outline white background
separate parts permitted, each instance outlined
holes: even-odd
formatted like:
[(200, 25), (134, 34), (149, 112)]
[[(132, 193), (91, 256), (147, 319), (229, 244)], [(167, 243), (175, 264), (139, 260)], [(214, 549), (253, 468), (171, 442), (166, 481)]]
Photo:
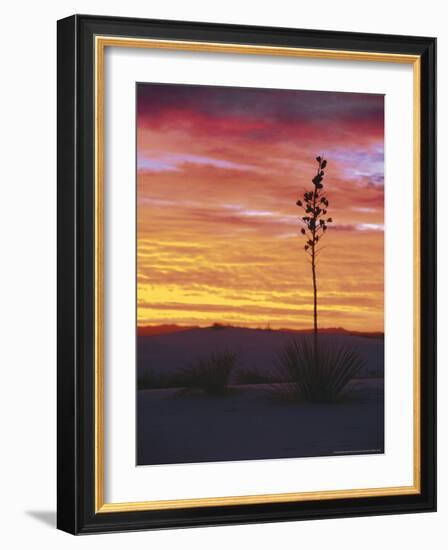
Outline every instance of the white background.
[[(413, 210), (413, 194), (409, 192), (413, 185), (413, 72), (410, 64), (372, 63), (272, 57), (235, 55), (114, 48), (106, 50), (105, 75), (105, 180), (108, 191), (105, 201), (105, 407), (105, 502), (120, 502), (245, 495), (413, 485), (412, 441), (413, 395), (413, 280), (413, 217), (396, 216), (394, 205), (399, 204), (405, 213)], [(319, 89), (385, 94), (385, 291), (385, 453), (378, 455), (323, 457), (312, 459), (262, 460), (135, 467), (136, 429), (135, 380), (128, 367), (135, 364), (135, 249), (135, 82), (164, 82), (265, 87), (274, 84), (278, 88), (311, 89), (322, 73), (326, 76)]]
[[(224, 3), (167, 0), (163, 3), (103, 1), (90, 0), (85, 2), (16, 2), (3, 9), (1, 41), (2, 73), (0, 112), (0, 128), (2, 143), (0, 219), (1, 251), (0, 290), (1, 354), (0, 405), (1, 438), (0, 469), (0, 542), (7, 548), (20, 548), (32, 545), (41, 548), (121, 548), (124, 544), (137, 548), (243, 548), (248, 545), (260, 548), (284, 547), (364, 549), (401, 547), (416, 549), (426, 546), (437, 549), (445, 548), (448, 513), (448, 443), (445, 435), (448, 421), (448, 401), (441, 398), (439, 408), (439, 513), (248, 526), (195, 529), (177, 531), (96, 536), (76, 538), (54, 530), (55, 490), (55, 397), (56, 319), (55, 315), (56, 187), (55, 177), (56, 121), (56, 19), (76, 12), (115, 15), (373, 32), (439, 36), (439, 98), (448, 97), (448, 35), (441, 1), (397, 2), (378, 0), (372, 5), (357, 2), (321, 0), (318, 4), (281, 1), (263, 4), (257, 1), (228, 0)], [(439, 151), (447, 151), (447, 104), (441, 100), (439, 107)], [(439, 280), (448, 280), (448, 263), (446, 253), (442, 254), (444, 235), (440, 235)], [(438, 372), (442, 398), (448, 381), (448, 375), (442, 358)], [(448, 308), (447, 286), (440, 286), (439, 312)], [(446, 204), (448, 197), (447, 187), (440, 183), (439, 204)], [(441, 343), (448, 324), (441, 314), (439, 331)]]

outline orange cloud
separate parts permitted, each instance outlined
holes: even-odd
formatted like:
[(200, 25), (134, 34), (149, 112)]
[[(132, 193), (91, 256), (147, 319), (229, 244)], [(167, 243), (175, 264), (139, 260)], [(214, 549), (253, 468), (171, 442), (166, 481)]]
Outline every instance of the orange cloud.
[(138, 321), (140, 325), (169, 323), (206, 325), (215, 322), (284, 328), (310, 328), (312, 316), (312, 291), (309, 266), (303, 251), (296, 201), (311, 184), (316, 154), (325, 154), (328, 164), (324, 181), (330, 203), (329, 211), (334, 221), (325, 238), (318, 266), (319, 320), (321, 326), (338, 326), (358, 330), (383, 330), (383, 236), (384, 232), (383, 137), (383, 98), (379, 96), (262, 90), (232, 89), (147, 84), (139, 85), (137, 143)]

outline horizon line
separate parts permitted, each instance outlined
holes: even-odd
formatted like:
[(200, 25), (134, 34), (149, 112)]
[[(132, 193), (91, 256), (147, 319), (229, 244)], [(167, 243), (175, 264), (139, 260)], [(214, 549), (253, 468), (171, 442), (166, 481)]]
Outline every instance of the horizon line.
[[(313, 328), (272, 327), (268, 324), (265, 326), (251, 326), (237, 325), (226, 323), (215, 322), (207, 325), (193, 324), (185, 325), (174, 323), (150, 324), (136, 324), (137, 332), (147, 329), (159, 329), (164, 328), (168, 330), (170, 329), (174, 330), (207, 329), (221, 329), (232, 328), (253, 330), (274, 331), (278, 332), (281, 331), (304, 332), (313, 332)], [(376, 334), (384, 334), (384, 330), (373, 330), (349, 329), (342, 326), (332, 326), (319, 327), (318, 331), (341, 331), (349, 333)]]

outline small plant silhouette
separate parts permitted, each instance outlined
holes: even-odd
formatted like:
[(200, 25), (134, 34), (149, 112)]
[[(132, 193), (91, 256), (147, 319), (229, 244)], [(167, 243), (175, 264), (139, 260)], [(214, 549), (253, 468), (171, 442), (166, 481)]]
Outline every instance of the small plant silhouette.
[(201, 390), (205, 393), (211, 395), (224, 395), (228, 393), (230, 375), (236, 364), (239, 356), (236, 353), (228, 351), (216, 351), (206, 356), (202, 356), (194, 360), (186, 365), (179, 371), (184, 387), (195, 390)]
[(304, 210), (304, 214), (300, 219), (302, 226), (301, 233), (306, 239), (304, 246), (305, 253), (310, 257), (312, 271), (313, 293), (313, 324), (315, 352), (317, 352), (318, 317), (317, 308), (317, 284), (316, 263), (317, 257), (320, 251), (319, 245), (328, 228), (328, 224), (332, 223), (332, 218), (327, 216), (329, 202), (323, 191), (324, 185), (323, 186), (324, 170), (327, 165), (327, 161), (319, 155), (316, 159), (318, 165), (316, 175), (312, 178), (313, 189), (304, 192), (303, 199), (297, 200), (296, 205)]

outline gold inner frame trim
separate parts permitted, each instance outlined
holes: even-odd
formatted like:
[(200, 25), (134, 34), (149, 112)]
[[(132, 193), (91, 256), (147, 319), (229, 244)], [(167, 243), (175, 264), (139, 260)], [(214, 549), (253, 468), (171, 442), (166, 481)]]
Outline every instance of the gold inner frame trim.
[[(95, 513), (121, 512), (251, 504), (291, 502), (419, 494), (421, 490), (421, 436), (420, 413), (421, 402), (420, 371), (420, 235), (421, 228), (420, 211), (420, 158), (421, 154), (420, 133), (421, 87), (420, 56), (410, 55), (285, 47), (169, 40), (127, 38), (111, 36), (96, 36), (94, 45), (95, 73), (95, 265), (95, 353), (94, 361), (95, 397), (94, 409), (95, 419), (95, 459), (94, 463), (95, 491)], [(300, 492), (151, 501), (106, 503), (104, 498), (104, 290), (104, 57), (106, 47), (140, 48), (168, 50), (279, 56), (320, 59), (398, 63), (413, 64), (413, 215), (414, 219), (413, 252), (414, 341), (413, 360), (413, 485), (403, 486), (306, 492)]]

